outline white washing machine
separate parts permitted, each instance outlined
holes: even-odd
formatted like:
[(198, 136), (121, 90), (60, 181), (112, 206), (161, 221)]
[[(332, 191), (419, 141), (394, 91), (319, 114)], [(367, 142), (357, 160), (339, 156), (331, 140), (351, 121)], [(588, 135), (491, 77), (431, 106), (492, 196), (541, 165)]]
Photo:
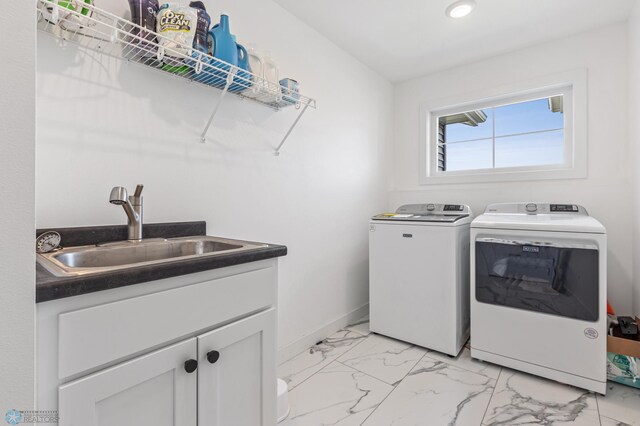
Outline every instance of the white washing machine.
[(606, 307), (607, 281), (606, 232), (604, 226), (589, 215), (583, 207), (570, 204), (513, 203), (491, 205), (471, 224), (471, 353), (472, 357), (552, 379), (604, 394), (606, 387), (606, 358), (607, 326)]
[(448, 204), (414, 204), (401, 206), (394, 214), (382, 214), (373, 217), (370, 222), (369, 244), (370, 262), (370, 328), (374, 332), (451, 355), (456, 356), (469, 338), (469, 239), (471, 212), (469, 206)]

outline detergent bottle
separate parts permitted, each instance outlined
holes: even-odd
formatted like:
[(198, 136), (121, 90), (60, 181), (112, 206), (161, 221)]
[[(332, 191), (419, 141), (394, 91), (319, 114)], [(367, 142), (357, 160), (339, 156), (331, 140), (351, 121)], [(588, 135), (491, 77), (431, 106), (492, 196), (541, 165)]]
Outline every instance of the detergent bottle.
[(245, 90), (250, 88), (253, 84), (251, 80), (251, 70), (249, 60), (249, 55), (245, 47), (237, 43), (238, 53), (238, 70), (235, 78), (234, 79), (234, 83), (229, 90), (233, 92), (241, 92)]
[(231, 69), (228, 64), (238, 66), (238, 49), (236, 44), (230, 31), (229, 18), (227, 15), (221, 15), (219, 24), (217, 24), (209, 31), (211, 42), (212, 55), (214, 58), (212, 65), (218, 68), (215, 73), (225, 80), (228, 73)]
[(197, 20), (196, 31), (193, 43), (193, 49), (190, 56), (193, 58), (186, 61), (191, 67), (196, 67), (198, 60), (209, 62), (205, 55), (208, 55), (208, 33), (211, 21), (210, 17), (206, 10), (205, 6), (202, 1), (191, 1), (189, 5), (192, 8), (197, 12)]

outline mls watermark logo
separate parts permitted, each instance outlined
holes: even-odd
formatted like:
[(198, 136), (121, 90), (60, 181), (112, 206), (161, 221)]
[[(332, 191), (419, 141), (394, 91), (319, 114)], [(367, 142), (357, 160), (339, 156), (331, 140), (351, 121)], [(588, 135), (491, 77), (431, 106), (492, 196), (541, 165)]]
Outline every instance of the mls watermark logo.
[(6, 422), (11, 425), (16, 425), (22, 421), (23, 420), (21, 412), (17, 410), (13, 409), (7, 412), (5, 418)]
[(23, 423), (33, 424), (36, 423), (58, 423), (59, 421), (58, 410), (48, 410), (30, 411), (11, 409), (5, 414), (5, 419), (8, 424), (14, 426)]

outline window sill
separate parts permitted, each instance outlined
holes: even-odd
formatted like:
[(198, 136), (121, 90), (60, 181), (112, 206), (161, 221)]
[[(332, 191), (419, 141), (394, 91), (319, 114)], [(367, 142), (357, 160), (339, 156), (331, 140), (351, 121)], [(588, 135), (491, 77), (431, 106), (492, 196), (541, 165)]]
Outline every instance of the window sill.
[(511, 170), (495, 171), (497, 170), (458, 172), (449, 172), (439, 173), (432, 176), (426, 176), (421, 178), (420, 185), (452, 184), (466, 184), (494, 182), (506, 182), (529, 181), (566, 179), (579, 179), (588, 177), (586, 169), (572, 168), (530, 169), (523, 170)]

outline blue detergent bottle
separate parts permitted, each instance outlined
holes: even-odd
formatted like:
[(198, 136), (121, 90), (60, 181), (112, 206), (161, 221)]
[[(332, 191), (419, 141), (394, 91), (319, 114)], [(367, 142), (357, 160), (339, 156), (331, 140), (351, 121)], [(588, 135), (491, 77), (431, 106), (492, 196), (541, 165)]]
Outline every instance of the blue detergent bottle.
[(237, 44), (238, 54), (238, 63), (237, 67), (241, 69), (237, 71), (237, 75), (234, 79), (234, 84), (230, 86), (229, 90), (233, 92), (241, 92), (248, 89), (252, 86), (251, 75), (250, 76), (251, 70), (249, 62), (249, 56), (247, 51), (243, 45)]
[[(230, 32), (229, 17), (226, 15), (221, 15), (220, 19), (220, 23), (215, 25), (209, 32), (210, 38), (210, 42), (212, 49), (212, 55), (214, 58), (212, 65), (218, 68), (214, 73), (222, 77), (213, 80), (213, 85), (218, 86), (225, 84), (227, 75), (230, 69), (229, 65), (238, 66), (238, 48)], [(217, 58), (227, 63), (216, 61)]]

